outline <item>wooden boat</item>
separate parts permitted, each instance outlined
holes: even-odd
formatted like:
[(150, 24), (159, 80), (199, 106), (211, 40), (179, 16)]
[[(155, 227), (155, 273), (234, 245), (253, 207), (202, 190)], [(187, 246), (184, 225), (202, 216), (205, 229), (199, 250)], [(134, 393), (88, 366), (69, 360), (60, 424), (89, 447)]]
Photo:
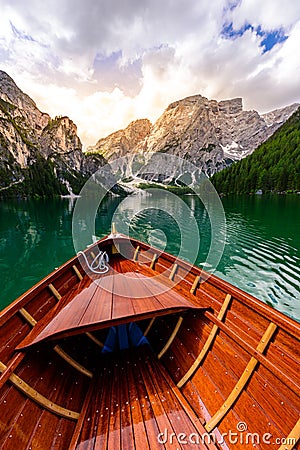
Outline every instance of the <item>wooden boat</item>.
[[(215, 276), (209, 276), (198, 268), (136, 240), (114, 232), (86, 249), (87, 264), (81, 254), (75, 257), (45, 278), (1, 312), (0, 403), (0, 449), (13, 449), (173, 449), (286, 449), (299, 448), (300, 423), (299, 378), (299, 324), (246, 293)], [(109, 258), (109, 270), (103, 274), (95, 274), (89, 269), (99, 251), (106, 252)]]

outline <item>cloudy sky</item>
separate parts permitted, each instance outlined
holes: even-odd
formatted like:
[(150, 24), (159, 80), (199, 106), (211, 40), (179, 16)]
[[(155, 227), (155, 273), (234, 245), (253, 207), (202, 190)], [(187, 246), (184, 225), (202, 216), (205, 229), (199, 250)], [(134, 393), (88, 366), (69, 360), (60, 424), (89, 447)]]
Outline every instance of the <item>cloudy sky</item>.
[(300, 2), (296, 0), (86, 0), (0, 0), (0, 68), (12, 76), (21, 89), (33, 98), (40, 109), (52, 115), (68, 115), (78, 126), (78, 133), (85, 147), (94, 143), (111, 132), (126, 127), (131, 120), (147, 117), (152, 121), (156, 120), (170, 102), (196, 93), (218, 100), (243, 96), (245, 108), (265, 112), (300, 100)]

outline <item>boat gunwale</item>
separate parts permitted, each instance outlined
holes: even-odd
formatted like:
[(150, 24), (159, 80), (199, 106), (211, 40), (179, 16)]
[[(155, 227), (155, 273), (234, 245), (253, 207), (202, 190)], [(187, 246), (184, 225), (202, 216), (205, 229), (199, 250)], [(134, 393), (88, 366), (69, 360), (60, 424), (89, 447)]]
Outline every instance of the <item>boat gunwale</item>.
[[(213, 286), (218, 289), (220, 294), (224, 295), (228, 294), (232, 296), (232, 300), (244, 306), (241, 310), (240, 316), (244, 321), (248, 320), (247, 315), (247, 308), (254, 311), (250, 324), (255, 328), (255, 319), (259, 320), (259, 316), (275, 324), (285, 332), (292, 335), (296, 340), (299, 336), (300, 332), (300, 324), (293, 319), (276, 310), (250, 294), (247, 293), (214, 275), (209, 274), (202, 269), (172, 255), (155, 248), (147, 244), (121, 234), (111, 234), (94, 243), (84, 250), (87, 254), (95, 248), (107, 247), (114, 243), (129, 242), (135, 247), (139, 246), (143, 255), (144, 250), (149, 251), (148, 256), (146, 253), (144, 259), (153, 253), (158, 253), (161, 260), (161, 267), (168, 272), (173, 270), (171, 265), (178, 264), (178, 269), (188, 270), (186, 274), (180, 272), (174, 282), (174, 286), (181, 281), (186, 283), (181, 287), (189, 293), (189, 287), (193, 282), (189, 274), (193, 276), (209, 275), (209, 279), (206, 281), (208, 285)], [(217, 317), (222, 301), (222, 297), (216, 293), (216, 296), (209, 294), (211, 298), (213, 308), (201, 307), (201, 285), (204, 280), (200, 278), (197, 288), (192, 296), (195, 300), (194, 305), (191, 302), (191, 307), (182, 308), (178, 306), (166, 308), (159, 311), (150, 312), (138, 315), (129, 315), (113, 320), (103, 321), (101, 324), (97, 323), (89, 325), (89, 331), (98, 330), (107, 326), (130, 322), (133, 318), (134, 321), (148, 319), (154, 316), (165, 316), (171, 314), (178, 314), (188, 312), (198, 311), (203, 315), (202, 319), (208, 319), (212, 325), (217, 325), (219, 330), (226, 335), (227, 343), (232, 340), (252, 357), (275, 377), (288, 389), (297, 395), (299, 391), (296, 383), (286, 370), (285, 367), (275, 366), (274, 358), (269, 359), (269, 354), (262, 354), (247, 341), (243, 342), (243, 337), (237, 334), (235, 328), (230, 326), (231, 322), (229, 317), (227, 323), (225, 323)], [(24, 306), (35, 300), (36, 295), (38, 300), (44, 289), (47, 291), (48, 285), (64, 275), (65, 271), (71, 271), (73, 265), (81, 265), (80, 258), (74, 256), (57, 269), (46, 276), (30, 289), (23, 294), (10, 305), (0, 312), (0, 323), (4, 324), (6, 318), (10, 319)], [(82, 426), (91, 392), (87, 391), (78, 420), (78, 428)], [(27, 350), (31, 347), (30, 343), (14, 356), (13, 364), (15, 360), (22, 360)], [(161, 273), (152, 269), (151, 274), (163, 276)], [(67, 331), (68, 336), (72, 336), (72, 328)], [(58, 336), (53, 335), (48, 341), (55, 340)], [(233, 405), (229, 410), (235, 413), (235, 406)], [(277, 385), (273, 380), (272, 388), (275, 389)], [(255, 402), (260, 407), (259, 399), (255, 398)], [(76, 433), (79, 440), (81, 429)], [(9, 367), (10, 372), (14, 370), (13, 365)], [(74, 334), (78, 334), (78, 327), (76, 327), (76, 333), (74, 328)], [(77, 285), (80, 290), (80, 279)], [(285, 391), (281, 387), (280, 394)], [(244, 387), (242, 393), (248, 390)], [(148, 262), (144, 266), (149, 268)], [(163, 262), (170, 262), (170, 266)], [(294, 429), (288, 434), (291, 436)], [(246, 392), (251, 397), (252, 393)], [(166, 273), (166, 281), (169, 277)], [(80, 331), (84, 331), (83, 325)], [(258, 375), (263, 378), (266, 375)], [(119, 249), (123, 250), (121, 244)], [(17, 346), (14, 350), (19, 350)], [(140, 261), (136, 261), (137, 265)], [(277, 334), (277, 329), (274, 335)]]
[[(30, 288), (18, 297), (3, 309), (0, 313), (0, 327), (5, 323), (6, 315), (10, 313), (14, 314), (19, 311), (19, 309), (26, 305), (32, 298), (29, 297), (33, 294), (39, 294), (42, 290), (46, 288), (52, 283), (65, 271), (71, 268), (77, 262), (82, 266), (79, 260), (78, 255), (75, 255), (60, 266), (48, 274), (36, 283)], [(91, 250), (96, 246), (101, 243), (107, 240), (111, 235), (107, 235), (95, 243), (87, 246), (84, 252)]]
[[(207, 282), (218, 288), (224, 292), (224, 295), (231, 294), (233, 299), (245, 304), (251, 308), (255, 312), (259, 314), (268, 320), (272, 320), (279, 326), (294, 336), (296, 335), (300, 340), (300, 323), (293, 318), (273, 308), (261, 300), (213, 274), (211, 274), (203, 269), (173, 255), (142, 242), (134, 238), (131, 238), (121, 234), (113, 237), (112, 239), (125, 238), (136, 243), (141, 247), (148, 250), (153, 250), (154, 253), (158, 253), (160, 254), (157, 258), (156, 262), (158, 262), (161, 257), (173, 263), (178, 261), (178, 266), (187, 269), (194, 276), (200, 275), (199, 286), (201, 283), (201, 273), (204, 276), (208, 276)], [(185, 276), (181, 279), (184, 280)]]
[[(177, 261), (179, 266), (186, 270), (193, 275), (200, 276), (199, 287), (201, 284), (201, 277), (208, 277), (206, 281), (226, 294), (231, 294), (233, 298), (249, 307), (255, 312), (268, 320), (271, 320), (291, 335), (300, 339), (300, 323), (293, 318), (277, 310), (250, 294), (213, 274), (208, 273), (203, 269), (175, 256), (136, 239), (119, 233), (115, 234), (111, 233), (87, 247), (84, 251), (87, 252), (92, 250), (99, 245), (105, 244), (109, 245), (118, 241), (129, 241), (135, 249), (139, 244), (141, 250), (149, 250), (154, 253), (158, 253), (157, 262), (161, 258), (173, 263)], [(62, 272), (69, 269), (77, 262), (81, 265), (77, 254), (38, 282), (9, 305), (4, 308), (0, 313), (0, 327), (22, 307), (26, 305), (36, 294), (38, 294), (57, 278), (62, 274)], [(194, 295), (197, 298), (197, 289)], [(186, 279), (183, 276), (182, 280)]]

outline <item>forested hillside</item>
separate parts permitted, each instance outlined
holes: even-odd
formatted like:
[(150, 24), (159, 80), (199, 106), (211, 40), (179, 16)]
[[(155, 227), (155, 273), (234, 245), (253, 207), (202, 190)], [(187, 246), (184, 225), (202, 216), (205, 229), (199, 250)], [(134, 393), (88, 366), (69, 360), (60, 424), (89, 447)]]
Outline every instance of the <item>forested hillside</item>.
[(262, 144), (249, 156), (214, 175), (211, 179), (218, 192), (229, 193), (248, 193), (255, 192), (260, 189), (264, 192), (276, 191), (280, 192), (285, 191), (300, 191), (300, 107), (267, 141)]

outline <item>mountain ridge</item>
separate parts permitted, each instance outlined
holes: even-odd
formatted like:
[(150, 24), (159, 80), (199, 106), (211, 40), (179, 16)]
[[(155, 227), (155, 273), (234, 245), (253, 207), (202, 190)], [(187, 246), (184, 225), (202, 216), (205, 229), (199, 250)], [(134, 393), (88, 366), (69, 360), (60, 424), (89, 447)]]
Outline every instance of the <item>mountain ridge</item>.
[[(77, 194), (88, 177), (109, 162), (127, 155), (128, 164), (123, 164), (118, 171), (116, 182), (124, 178), (137, 176), (140, 164), (135, 164), (134, 155), (141, 156), (140, 161), (148, 161), (152, 154), (164, 153), (177, 156), (183, 161), (191, 162), (200, 170), (210, 176), (249, 154), (287, 120), (298, 105), (294, 104), (261, 115), (256, 111), (244, 111), (242, 98), (238, 98), (219, 101), (209, 100), (201, 95), (196, 95), (172, 102), (153, 125), (148, 119), (139, 119), (132, 122), (125, 128), (100, 139), (84, 153), (75, 123), (66, 116), (58, 116), (53, 119), (46, 113), (39, 110), (35, 102), (17, 86), (12, 78), (4, 72), (0, 70), (0, 195), (51, 195), (68, 194), (71, 188)], [(165, 173), (170, 169), (167, 158), (164, 163), (157, 168), (152, 160), (150, 177)], [(177, 168), (174, 165), (174, 172), (180, 172), (184, 164)]]
[[(147, 127), (145, 135), (134, 141), (126, 140), (127, 153), (135, 154), (162, 153), (169, 153), (190, 161), (209, 176), (253, 152), (255, 148), (270, 137), (274, 132), (296, 109), (299, 105), (295, 104), (261, 115), (255, 110), (247, 111), (243, 109), (242, 98), (237, 98), (219, 101), (209, 100), (201, 95), (194, 95), (171, 103), (153, 125)], [(110, 161), (122, 157), (126, 152), (121, 140), (135, 122), (131, 122), (126, 129), (112, 133), (108, 137), (99, 139), (95, 146), (89, 146), (89, 152), (99, 153)]]
[(15, 195), (64, 195), (70, 193), (70, 186), (77, 194), (80, 190), (86, 177), (106, 162), (101, 156), (90, 158), (85, 156), (82, 150), (82, 144), (77, 134), (77, 127), (73, 121), (66, 116), (58, 116), (53, 119), (46, 113), (40, 111), (34, 101), (18, 87), (14, 81), (7, 73), (0, 71), (0, 196)]
[(263, 143), (250, 155), (224, 170), (218, 173), (214, 174), (211, 180), (219, 193), (255, 193), (296, 191), (300, 192), (300, 106), (293, 115)]

